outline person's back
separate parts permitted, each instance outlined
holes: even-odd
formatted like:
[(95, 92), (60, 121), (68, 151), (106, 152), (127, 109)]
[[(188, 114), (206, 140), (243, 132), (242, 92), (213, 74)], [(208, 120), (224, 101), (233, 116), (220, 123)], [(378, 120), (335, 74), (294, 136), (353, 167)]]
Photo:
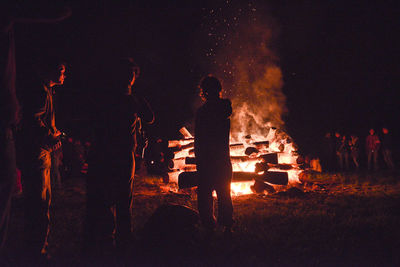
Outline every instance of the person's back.
[(230, 233), (233, 222), (233, 208), (230, 193), (230, 188), (232, 173), (232, 166), (230, 160), (229, 150), (230, 116), (232, 112), (231, 103), (229, 100), (220, 98), (222, 87), (218, 79), (211, 76), (206, 76), (201, 82), (200, 87), (202, 91), (202, 95), (206, 102), (198, 111), (196, 115), (195, 128), (195, 152), (197, 169), (199, 177), (198, 192), (198, 206), (200, 217), (204, 226), (211, 231), (215, 228), (215, 220), (213, 212), (213, 202), (212, 191), (216, 190), (218, 201), (218, 223), (225, 227), (225, 232)]
[(104, 122), (107, 123), (105, 130), (106, 132), (104, 143), (109, 163), (114, 162), (124, 164), (120, 161), (130, 157), (136, 146), (136, 139), (135, 130), (138, 117), (137, 106), (132, 96), (130, 95), (117, 95), (108, 99), (107, 114)]
[(221, 164), (221, 162), (227, 162), (230, 160), (229, 149), (230, 116), (232, 113), (231, 102), (227, 99), (216, 99), (207, 101), (198, 111), (196, 121), (196, 129), (195, 133), (196, 145), (196, 159), (199, 164), (208, 164), (211, 166), (215, 164)]

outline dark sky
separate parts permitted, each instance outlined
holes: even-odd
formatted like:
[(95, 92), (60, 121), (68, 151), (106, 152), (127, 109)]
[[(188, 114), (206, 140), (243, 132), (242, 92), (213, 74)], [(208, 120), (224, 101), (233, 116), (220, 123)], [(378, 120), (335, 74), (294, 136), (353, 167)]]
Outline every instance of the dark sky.
[[(399, 84), (399, 11), (395, 1), (311, 1), (228, 1), (230, 5), (236, 8), (250, 4), (257, 9), (258, 16), (267, 16), (273, 19), (277, 32), (274, 48), (280, 59), (279, 63), (284, 75), (284, 88), (289, 112), (284, 118), (289, 133), (301, 147), (312, 147), (325, 131), (336, 130), (349, 134), (354, 132), (364, 138), (369, 127), (379, 127), (386, 125), (398, 134), (399, 99), (397, 95)], [(98, 1), (91, 3), (80, 4), (64, 2), (72, 8), (72, 17), (55, 25), (18, 25), (16, 29), (18, 66), (29, 66), (29, 62), (43, 54), (59, 55), (69, 63), (68, 77), (62, 93), (64, 114), (67, 119), (65, 125), (76, 134), (88, 108), (84, 105), (91, 93), (102, 91), (102, 78), (110, 71), (107, 67), (107, 59), (118, 56), (132, 56), (141, 66), (141, 76), (136, 86), (151, 102), (158, 117), (157, 123), (150, 131), (156, 135), (171, 137), (179, 127), (193, 119), (193, 102), (198, 101), (196, 87), (200, 78), (209, 71), (205, 53), (208, 44), (204, 28), (208, 10), (219, 7), (227, 8), (227, 1), (197, 1), (195, 5), (187, 4), (191, 1), (174, 1), (162, 4), (150, 1), (145, 4), (132, 1), (117, 6), (113, 1)], [(52, 7), (37, 4), (34, 8), (43, 11)]]

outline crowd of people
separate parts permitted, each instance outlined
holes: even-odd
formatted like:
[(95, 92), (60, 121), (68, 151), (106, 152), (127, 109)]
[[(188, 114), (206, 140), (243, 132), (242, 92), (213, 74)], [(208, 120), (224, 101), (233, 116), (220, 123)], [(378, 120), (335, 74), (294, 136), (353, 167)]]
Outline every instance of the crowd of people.
[[(348, 171), (352, 170), (357, 171), (364, 167), (368, 171), (377, 171), (381, 169), (380, 163), (384, 163), (384, 169), (394, 170), (395, 168), (392, 154), (393, 152), (393, 141), (388, 128), (383, 127), (378, 135), (373, 128), (371, 128), (363, 141), (359, 139), (361, 138), (354, 134), (348, 135), (344, 135), (337, 131), (333, 134), (329, 132), (324, 136), (321, 157), (322, 170), (330, 172), (337, 171)], [(363, 155), (365, 152), (366, 166), (362, 166), (361, 159)], [(363, 145), (365, 145), (365, 149), (363, 149)]]
[[(83, 166), (88, 166), (86, 180), (86, 210), (83, 248), (89, 252), (95, 250), (98, 245), (104, 243), (114, 244), (118, 251), (125, 251), (132, 242), (132, 206), (136, 163), (135, 158), (138, 144), (137, 137), (141, 124), (153, 124), (154, 114), (149, 104), (144, 97), (134, 90), (133, 86), (140, 73), (138, 65), (130, 58), (114, 58), (109, 67), (109, 89), (105, 95), (99, 94), (92, 96), (95, 99), (87, 126), (91, 139), (83, 145), (80, 140), (68, 137), (56, 127), (56, 104), (54, 100), (55, 93), (64, 83), (68, 64), (43, 56), (32, 72), (35, 77), (28, 87), (19, 89), (7, 83), (10, 78), (6, 67), (2, 81), (1, 93), (11, 95), (6, 100), (7, 108), (1, 115), (1, 175), (1, 240), (3, 249), (5, 243), (12, 196), (16, 181), (18, 169), (20, 174), (24, 207), (24, 247), (20, 250), (31, 260), (48, 258), (48, 238), (52, 226), (51, 200), (56, 188), (62, 186), (62, 180), (83, 171)], [(213, 232), (218, 224), (224, 227), (224, 232), (229, 235), (233, 222), (233, 208), (230, 193), (232, 170), (229, 153), (230, 116), (232, 112), (231, 101), (221, 98), (222, 86), (218, 79), (212, 76), (206, 76), (199, 85), (204, 104), (197, 112), (196, 121), (195, 154), (198, 161), (197, 167), (199, 175), (198, 198), (199, 216), (205, 228)], [(214, 215), (212, 191), (216, 190), (218, 201), (218, 221)], [(14, 104), (23, 106), (21, 111), (16, 108), (11, 100), (15, 100)], [(6, 63), (13, 59), (8, 56)]]

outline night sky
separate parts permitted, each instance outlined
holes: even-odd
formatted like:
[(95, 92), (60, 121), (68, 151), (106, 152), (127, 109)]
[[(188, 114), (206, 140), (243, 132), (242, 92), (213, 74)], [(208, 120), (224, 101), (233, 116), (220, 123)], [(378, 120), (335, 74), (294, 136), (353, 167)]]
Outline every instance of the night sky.
[[(398, 91), (400, 70), (399, 63), (399, 11), (395, 1), (323, 1), (311, 0), (307, 1), (198, 1), (194, 5), (186, 3), (191, 1), (168, 1), (163, 4), (150, 1), (145, 4), (133, 1), (118, 5), (108, 1), (80, 4), (63, 2), (72, 8), (72, 16), (65, 21), (52, 25), (17, 25), (16, 34), (19, 80), (23, 79), (27, 66), (43, 53), (61, 56), (69, 65), (65, 86), (59, 92), (61, 114), (57, 114), (65, 131), (77, 136), (85, 134), (80, 131), (90, 110), (90, 94), (100, 94), (105, 89), (102, 80), (110, 70), (106, 63), (111, 57), (132, 56), (141, 67), (141, 75), (136, 84), (136, 89), (146, 96), (156, 112), (157, 123), (148, 130), (152, 135), (173, 139), (181, 126), (191, 126), (195, 108), (199, 102), (197, 84), (203, 75), (214, 72), (218, 68), (211, 54), (225, 43), (221, 38), (217, 45), (215, 37), (226, 36), (226, 41), (245, 22), (255, 18), (270, 25), (273, 33), (271, 48), (283, 73), (283, 87), (288, 111), (283, 117), (287, 131), (305, 153), (312, 152), (325, 132), (336, 130), (346, 134), (358, 134), (363, 140), (369, 128), (386, 126), (397, 136), (400, 131), (398, 123), (399, 105)], [(34, 9), (42, 11), (53, 8), (37, 4)], [(22, 0), (17, 8), (23, 8)]]

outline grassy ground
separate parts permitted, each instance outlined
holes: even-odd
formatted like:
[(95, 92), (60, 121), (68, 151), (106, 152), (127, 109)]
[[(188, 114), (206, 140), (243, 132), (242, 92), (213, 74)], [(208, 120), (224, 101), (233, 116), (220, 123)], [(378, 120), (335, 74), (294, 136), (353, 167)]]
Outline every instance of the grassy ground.
[[(234, 235), (230, 238), (225, 238), (219, 229), (214, 236), (210, 236), (198, 225), (189, 233), (173, 233), (166, 238), (156, 240), (148, 237), (141, 231), (147, 220), (161, 204), (170, 203), (185, 205), (196, 209), (196, 198), (194, 192), (172, 193), (162, 186), (162, 180), (154, 177), (142, 176), (137, 179), (134, 208), (134, 218), (135, 240), (128, 252), (124, 255), (117, 254), (110, 248), (105, 248), (97, 254), (90, 257), (81, 253), (82, 243), (83, 220), (85, 211), (84, 177), (68, 180), (63, 189), (54, 192), (53, 226), (49, 242), (52, 256), (51, 265), (62, 266), (138, 266), (172, 265), (177, 266), (325, 266), (400, 266), (400, 178), (398, 174), (381, 172), (373, 174), (362, 173), (354, 174), (305, 174), (301, 177), (303, 184), (300, 191), (295, 189), (268, 195), (250, 195), (233, 198), (235, 217)], [(23, 219), (21, 199), (15, 199), (7, 248), (8, 262), (9, 266), (27, 266), (20, 248), (22, 243), (22, 223)]]

